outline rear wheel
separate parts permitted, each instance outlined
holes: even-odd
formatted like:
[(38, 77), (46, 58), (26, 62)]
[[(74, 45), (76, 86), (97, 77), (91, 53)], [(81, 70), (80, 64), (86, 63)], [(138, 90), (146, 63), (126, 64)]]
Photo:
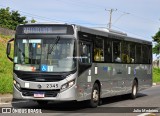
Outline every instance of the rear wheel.
[(99, 99), (100, 94), (99, 90), (100, 92), (98, 84), (96, 82), (93, 86), (91, 97), (91, 100), (89, 102), (90, 107), (94, 108), (98, 106), (99, 102), (99, 101), (100, 97)]
[(137, 81), (135, 79), (132, 86), (132, 89), (131, 98), (134, 99), (137, 97), (138, 87)]

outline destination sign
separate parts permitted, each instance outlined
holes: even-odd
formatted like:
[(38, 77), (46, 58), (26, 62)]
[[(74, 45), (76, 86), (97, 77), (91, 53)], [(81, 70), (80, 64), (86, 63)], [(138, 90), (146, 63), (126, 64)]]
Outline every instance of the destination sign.
[(69, 35), (73, 35), (74, 33), (73, 26), (71, 25), (57, 25), (47, 24), (49, 25), (41, 24), (29, 25), (25, 24), (27, 25), (19, 25), (16, 31), (16, 34), (59, 34), (63, 35), (61, 34)]
[(24, 27), (23, 29), (23, 33), (28, 34), (33, 33), (31, 34), (39, 33), (43, 33), (41, 34), (48, 33), (58, 33), (63, 34), (67, 33), (67, 27), (59, 27), (61, 26), (57, 27), (59, 26), (53, 27), (37, 27), (33, 26), (35, 27), (31, 26), (33, 27)]

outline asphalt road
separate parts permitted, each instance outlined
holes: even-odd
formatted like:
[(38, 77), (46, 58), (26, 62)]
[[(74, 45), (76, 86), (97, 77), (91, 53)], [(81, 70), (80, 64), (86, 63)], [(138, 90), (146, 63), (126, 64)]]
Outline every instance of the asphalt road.
[[(131, 115), (136, 116), (134, 115), (139, 115), (141, 116), (146, 115), (145, 110), (148, 110), (156, 112), (156, 111), (160, 111), (160, 85), (156, 85), (158, 86), (155, 86), (146, 90), (139, 92), (137, 97), (135, 100), (131, 100), (127, 95), (112, 97), (102, 99), (102, 105), (101, 105), (97, 108), (89, 108), (86, 104), (88, 103), (86, 102), (77, 102), (79, 103), (70, 102), (60, 103), (56, 102), (51, 102), (46, 106), (39, 106), (36, 102), (32, 101), (13, 101), (12, 103), (4, 104), (0, 104), (0, 107), (13, 107), (12, 111), (14, 110), (15, 112), (19, 109), (24, 111), (31, 112), (31, 110), (36, 109), (33, 111), (42, 112), (42, 114), (37, 114), (37, 116), (45, 115), (46, 116), (51, 116), (55, 115), (60, 116), (64, 116), (68, 115), (75, 116), (81, 116), (81, 115), (85, 116), (92, 115), (90, 116), (97, 115), (110, 115), (108, 116), (115, 115), (119, 115), (117, 116), (123, 115), (121, 116), (127, 115), (125, 116)], [(14, 116), (21, 115), (23, 114), (18, 114), (16, 113), (11, 115), (13, 115)], [(160, 116), (160, 113), (153, 113), (155, 114)], [(34, 116), (36, 115), (31, 113), (30, 116)], [(0, 116), (3, 115), (8, 115), (6, 114), (0, 114)], [(40, 110), (35, 110), (38, 109)]]

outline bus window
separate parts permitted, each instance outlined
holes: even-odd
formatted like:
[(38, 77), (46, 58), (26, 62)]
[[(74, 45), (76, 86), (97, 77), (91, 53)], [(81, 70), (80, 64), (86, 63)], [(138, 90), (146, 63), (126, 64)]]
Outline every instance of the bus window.
[(136, 63), (141, 63), (141, 45), (140, 44), (136, 44)]
[(135, 45), (136, 44), (132, 43), (130, 45), (130, 63), (135, 63)]
[(113, 41), (113, 58), (114, 62), (121, 62), (120, 48), (120, 41)]
[(97, 37), (95, 41), (94, 39), (94, 61), (104, 61), (104, 52), (103, 47), (104, 49), (103, 45), (104, 45), (103, 39), (97, 39)]
[(128, 47), (128, 43), (124, 41), (123, 40), (121, 49), (122, 51), (122, 62), (125, 63), (130, 63), (129, 51)]
[(148, 46), (147, 45), (143, 45), (142, 48), (142, 60), (143, 62), (142, 63), (148, 64), (149, 62), (149, 55), (145, 53), (149, 53), (150, 51)]
[(104, 53), (105, 57), (105, 61), (109, 63), (112, 62), (112, 42), (108, 40), (105, 40)]
[(80, 62), (83, 63), (91, 63), (91, 44), (88, 43), (88, 44), (84, 42), (80, 42), (80, 51), (79, 49), (80, 53)]
[(150, 45), (148, 45), (149, 52), (148, 53), (148, 58), (149, 56), (148, 63), (151, 64), (152, 62), (152, 46)]

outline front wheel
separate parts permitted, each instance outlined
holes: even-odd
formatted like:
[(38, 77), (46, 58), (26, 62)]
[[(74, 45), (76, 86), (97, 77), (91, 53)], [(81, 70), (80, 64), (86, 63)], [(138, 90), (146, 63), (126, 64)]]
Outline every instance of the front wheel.
[(132, 86), (132, 89), (131, 98), (134, 99), (137, 97), (138, 87), (137, 81), (135, 79)]
[(99, 102), (100, 97), (99, 99), (100, 96), (100, 92), (99, 87), (97, 83), (96, 82), (93, 86), (93, 87), (91, 95), (91, 100), (89, 102), (90, 107), (94, 108), (98, 106)]

